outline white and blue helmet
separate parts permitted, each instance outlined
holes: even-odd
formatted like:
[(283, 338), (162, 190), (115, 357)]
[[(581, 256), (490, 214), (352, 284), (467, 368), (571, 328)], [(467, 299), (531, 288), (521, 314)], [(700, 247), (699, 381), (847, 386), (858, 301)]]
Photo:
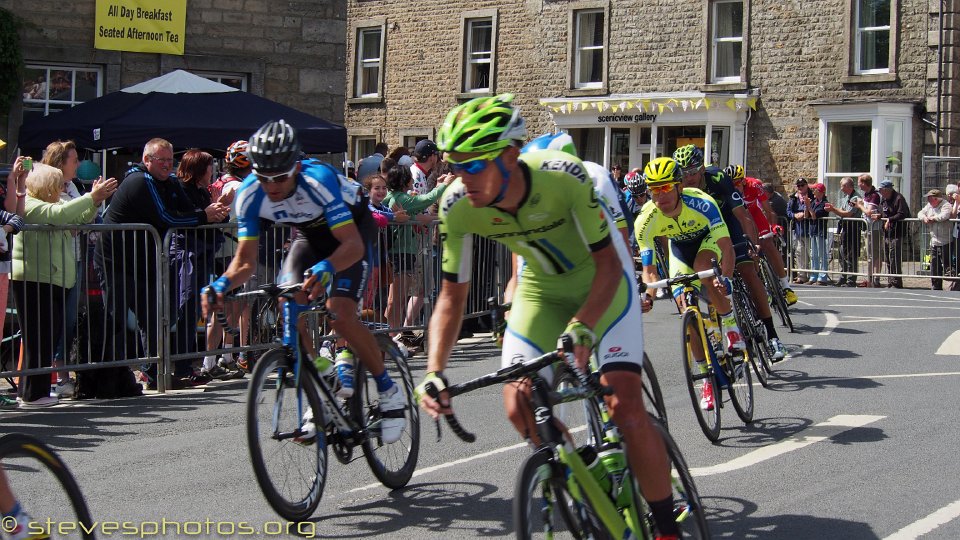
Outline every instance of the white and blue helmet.
[(572, 138), (567, 132), (562, 131), (555, 133), (550, 133), (539, 136), (533, 139), (523, 146), (520, 152), (523, 153), (542, 150), (552, 150), (561, 151), (577, 157), (577, 152)]

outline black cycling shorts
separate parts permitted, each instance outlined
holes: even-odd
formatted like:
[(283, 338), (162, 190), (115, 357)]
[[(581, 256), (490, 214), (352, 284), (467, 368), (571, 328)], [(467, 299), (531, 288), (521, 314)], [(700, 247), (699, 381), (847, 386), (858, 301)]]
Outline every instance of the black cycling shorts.
[[(319, 250), (305, 236), (298, 236), (292, 243), (277, 280), (279, 285), (287, 285), (301, 282), (305, 271), (331, 254), (332, 250), (327, 249)], [(330, 293), (330, 297), (344, 297), (359, 302), (365, 289), (371, 267), (370, 256), (370, 250), (365, 250), (365, 256), (353, 265), (337, 272), (334, 277)]]

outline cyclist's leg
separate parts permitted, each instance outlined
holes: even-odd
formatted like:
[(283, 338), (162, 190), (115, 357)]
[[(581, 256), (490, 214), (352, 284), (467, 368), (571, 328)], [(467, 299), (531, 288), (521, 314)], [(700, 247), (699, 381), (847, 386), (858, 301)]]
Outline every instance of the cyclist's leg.
[(5, 515), (11, 511), (16, 503), (16, 499), (9, 484), (2, 466), (0, 466), (0, 513)]
[[(514, 293), (511, 311), (504, 337), (501, 360), (502, 367), (525, 361), (556, 349), (557, 340), (585, 296), (585, 292), (580, 294), (572, 294), (569, 298), (562, 301), (552, 301), (544, 297), (540, 290), (532, 290), (527, 280), (521, 280)], [(529, 379), (505, 385), (503, 389), (504, 406), (507, 417), (521, 436), (530, 440), (535, 444), (539, 443), (530, 403), (530, 388)], [(541, 371), (540, 375), (549, 382), (553, 379), (550, 368)]]
[(661, 535), (678, 534), (673, 517), (672, 488), (669, 462), (663, 441), (652, 425), (644, 406), (642, 393), (636, 390), (642, 386), (643, 336), (640, 304), (632, 293), (636, 288), (632, 272), (624, 272), (616, 296), (597, 326), (596, 332), (600, 337), (597, 354), (602, 384), (613, 387), (613, 394), (605, 398), (612, 419), (621, 431), (628, 460), (645, 498), (650, 504)]
[[(337, 317), (331, 324), (336, 333), (347, 341), (354, 353), (375, 379), (384, 374), (385, 370), (382, 354), (373, 335), (358, 317), (359, 300), (365, 288), (370, 268), (369, 260), (363, 259), (348, 268), (338, 273), (334, 276), (327, 308)], [(389, 385), (381, 390), (389, 389)]]
[[(301, 282), (305, 271), (322, 258), (321, 253), (317, 251), (303, 235), (298, 235), (290, 245), (289, 252), (283, 262), (277, 281), (280, 286), (290, 285)], [(301, 352), (308, 358), (313, 359), (318, 355), (311, 334), (308, 330), (305, 319), (300, 319), (297, 323), (297, 329), (300, 336), (300, 341), (305, 350)], [(304, 305), (308, 302), (306, 293), (300, 292), (295, 297), (296, 302)], [(280, 299), (281, 303), (286, 300)]]

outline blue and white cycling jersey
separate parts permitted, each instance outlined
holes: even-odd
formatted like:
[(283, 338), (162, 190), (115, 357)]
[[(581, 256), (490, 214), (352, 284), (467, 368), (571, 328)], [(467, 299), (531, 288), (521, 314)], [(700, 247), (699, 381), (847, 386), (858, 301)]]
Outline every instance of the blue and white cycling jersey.
[(304, 160), (301, 164), (301, 173), (297, 176), (296, 189), (288, 198), (275, 202), (269, 199), (254, 174), (248, 175), (238, 190), (234, 204), (238, 221), (238, 239), (256, 239), (260, 234), (261, 220), (294, 225), (303, 234), (311, 240), (320, 242), (333, 238), (332, 230), (350, 223), (355, 223), (362, 231), (372, 222), (367, 204), (367, 199), (360, 184), (340, 174), (330, 166), (313, 160)]

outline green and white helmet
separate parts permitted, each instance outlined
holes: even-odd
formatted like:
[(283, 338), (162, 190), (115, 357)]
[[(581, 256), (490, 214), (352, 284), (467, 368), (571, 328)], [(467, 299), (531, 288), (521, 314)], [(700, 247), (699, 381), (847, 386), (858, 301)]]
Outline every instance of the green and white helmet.
[(513, 145), (515, 141), (525, 141), (527, 132), (524, 119), (520, 115), (519, 110), (512, 105), (514, 95), (508, 93), (490, 97), (476, 98), (454, 108), (448, 113), (437, 135), (436, 145), (441, 151), (466, 153), (491, 152)]

